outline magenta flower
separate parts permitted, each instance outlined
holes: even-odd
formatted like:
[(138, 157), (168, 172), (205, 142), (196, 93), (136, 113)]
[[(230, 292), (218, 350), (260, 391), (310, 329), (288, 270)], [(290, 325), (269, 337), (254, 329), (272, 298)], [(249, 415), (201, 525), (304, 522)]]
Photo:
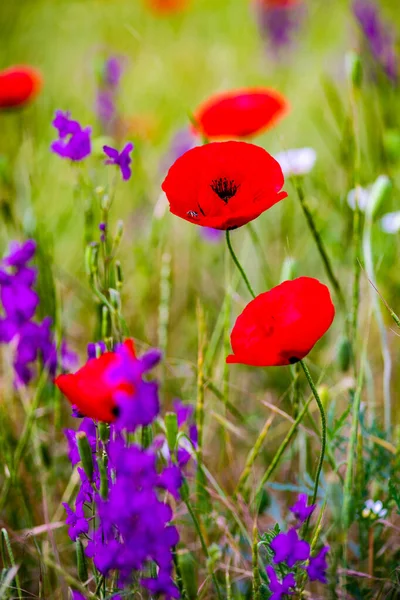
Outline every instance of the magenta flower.
[(326, 584), (327, 583), (326, 572), (328, 567), (326, 559), (326, 555), (329, 551), (329, 546), (324, 546), (320, 551), (318, 555), (309, 559), (309, 564), (306, 568), (310, 581), (319, 581)]
[(131, 176), (131, 170), (130, 165), (132, 161), (130, 154), (134, 147), (132, 143), (127, 143), (121, 152), (109, 146), (102, 146), (105, 153), (109, 158), (105, 162), (105, 164), (116, 165), (120, 168), (123, 180), (129, 180)]
[(271, 541), (270, 546), (274, 553), (274, 563), (279, 563), (285, 561), (290, 568), (294, 566), (296, 562), (307, 560), (310, 555), (310, 545), (305, 541), (299, 539), (296, 529), (291, 529), (286, 533), (280, 533)]
[(295, 579), (293, 574), (291, 573), (287, 575), (283, 578), (282, 582), (279, 581), (274, 570), (272, 566), (267, 566), (266, 569), (267, 574), (270, 581), (269, 586), (270, 590), (272, 594), (268, 600), (282, 600), (283, 596), (288, 595), (292, 595), (294, 592), (289, 590), (294, 589), (295, 585)]
[(307, 506), (307, 494), (299, 494), (297, 501), (293, 506), (288, 509), (294, 514), (294, 515), (298, 520), (300, 525), (308, 519), (315, 509), (316, 505)]
[(79, 123), (71, 119), (68, 112), (56, 111), (56, 116), (51, 124), (57, 129), (59, 138), (51, 144), (51, 150), (60, 157), (69, 159), (75, 162), (81, 161), (91, 153), (91, 128), (87, 126), (84, 130)]

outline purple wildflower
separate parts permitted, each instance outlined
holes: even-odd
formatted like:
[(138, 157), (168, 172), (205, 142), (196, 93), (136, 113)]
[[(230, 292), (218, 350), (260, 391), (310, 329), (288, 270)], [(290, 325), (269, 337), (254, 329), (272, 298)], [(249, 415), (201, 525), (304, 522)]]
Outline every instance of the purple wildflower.
[(80, 534), (88, 533), (89, 529), (89, 524), (87, 519), (85, 518), (83, 504), (78, 504), (76, 508), (76, 512), (73, 511), (67, 503), (62, 503), (67, 513), (66, 524), (70, 526), (68, 532), (69, 537), (74, 541), (78, 538)]
[(121, 359), (116, 367), (112, 369), (109, 376), (112, 381), (122, 381), (134, 391), (131, 393), (125, 392), (118, 392), (115, 399), (119, 409), (119, 414), (116, 424), (117, 430), (125, 429), (129, 431), (134, 431), (140, 426), (145, 426), (151, 424), (157, 416), (160, 408), (158, 394), (158, 384), (154, 381), (144, 381), (142, 376), (156, 366), (161, 359), (162, 353), (158, 350), (151, 350), (139, 358), (133, 357), (131, 353), (122, 345), (117, 351)]
[(51, 124), (58, 130), (59, 139), (55, 141), (51, 144), (51, 150), (62, 158), (66, 158), (76, 162), (81, 161), (91, 153), (91, 141), (90, 137), (91, 131), (90, 127), (83, 129), (78, 122), (70, 119), (68, 112), (56, 111), (56, 116)]
[(28, 265), (34, 255), (36, 247), (34, 240), (29, 240), (23, 244), (12, 243), (9, 255), (0, 263), (0, 298), (4, 311), (4, 317), (0, 319), (0, 343), (14, 343), (14, 366), (17, 384), (28, 384), (34, 375), (32, 364), (40, 357), (52, 375), (56, 372), (57, 356), (51, 328), (51, 318), (46, 318), (40, 324), (32, 321), (39, 303), (39, 298), (37, 294), (32, 288), (36, 279), (36, 270)]
[(123, 70), (122, 62), (120, 58), (116, 56), (111, 56), (105, 61), (104, 68), (104, 83), (108, 85), (113, 88), (119, 87), (119, 85)]
[(174, 399), (173, 404), (174, 410), (177, 416), (178, 427), (180, 427), (187, 423), (193, 417), (194, 411), (194, 406), (189, 404), (185, 404), (179, 399)]
[(329, 551), (329, 546), (324, 546), (316, 556), (309, 559), (309, 563), (306, 568), (310, 581), (319, 581), (325, 584), (327, 583), (326, 572), (328, 567), (326, 559), (326, 555)]
[(310, 555), (310, 545), (305, 541), (299, 539), (296, 529), (291, 529), (286, 533), (280, 533), (271, 541), (270, 546), (274, 553), (274, 563), (279, 563), (285, 561), (290, 568), (294, 566), (296, 562), (307, 560)]
[(105, 164), (116, 165), (120, 168), (123, 180), (129, 180), (131, 176), (131, 170), (130, 165), (132, 161), (130, 154), (134, 147), (132, 143), (127, 143), (121, 152), (109, 146), (103, 146), (104, 153), (110, 158), (105, 161)]
[(72, 600), (86, 600), (86, 599), (80, 592), (72, 590)]
[(70, 371), (75, 369), (78, 364), (78, 357), (76, 353), (70, 348), (64, 339), (61, 344), (60, 350), (61, 366), (62, 370), (66, 371)]
[(398, 71), (397, 66), (398, 58), (396, 54), (394, 37), (389, 25), (383, 21), (379, 13), (379, 9), (377, 5), (369, 0), (354, 0), (353, 5), (354, 14), (368, 42), (372, 54), (384, 70), (386, 74), (392, 81), (396, 81), (398, 76)]
[(155, 562), (159, 568), (157, 578), (141, 580), (141, 584), (148, 589), (153, 590), (172, 598), (177, 597), (177, 589), (172, 580), (173, 559), (172, 550), (179, 540), (179, 536), (175, 527), (170, 524), (172, 513), (171, 507), (158, 499), (157, 487), (167, 488), (174, 497), (178, 497), (178, 491), (182, 481), (177, 468), (168, 468), (158, 474), (156, 456), (151, 448), (146, 450), (134, 445), (127, 447), (121, 437), (109, 443), (107, 450), (114, 475), (110, 483), (109, 496), (107, 502), (96, 497), (96, 502), (100, 519), (100, 526), (93, 534), (86, 550), (87, 555), (93, 558), (95, 564), (99, 571), (106, 576), (112, 570), (119, 570), (121, 583), (129, 581), (133, 575), (145, 570), (150, 560)]
[(298, 29), (303, 16), (303, 6), (300, 4), (287, 4), (269, 3), (264, 0), (256, 0), (256, 16), (258, 21), (260, 33), (262, 37), (266, 42), (271, 53), (275, 56), (277, 56), (291, 45), (295, 34)]
[(107, 90), (99, 90), (97, 94), (96, 101), (96, 112), (99, 120), (102, 125), (103, 130), (108, 133), (112, 124), (116, 121), (117, 112), (114, 97), (114, 92)]
[[(91, 419), (84, 417), (79, 427), (77, 432), (85, 432), (87, 436), (90, 446), (94, 455), (96, 451), (96, 427), (94, 423)], [(69, 449), (68, 457), (73, 466), (80, 462), (80, 458), (76, 440), (76, 431), (72, 429), (65, 429), (64, 433), (67, 438)]]
[(118, 122), (117, 97), (118, 96), (120, 81), (123, 70), (123, 65), (121, 59), (115, 56), (110, 56), (104, 63), (100, 79), (96, 97), (96, 112), (102, 128), (103, 132), (108, 135), (115, 135)]
[(283, 578), (282, 582), (279, 581), (273, 567), (267, 565), (266, 570), (270, 582), (269, 587), (272, 594), (268, 600), (282, 600), (283, 596), (287, 595), (291, 595), (294, 593), (295, 583), (295, 579), (293, 574), (291, 573), (287, 575)]
[(315, 509), (316, 505), (307, 506), (307, 494), (299, 494), (296, 503), (288, 509), (294, 514), (294, 515), (298, 520), (301, 525), (308, 519)]
[(187, 127), (178, 130), (172, 137), (169, 148), (161, 164), (162, 171), (167, 171), (175, 161), (189, 150), (195, 147), (199, 144), (199, 138)]

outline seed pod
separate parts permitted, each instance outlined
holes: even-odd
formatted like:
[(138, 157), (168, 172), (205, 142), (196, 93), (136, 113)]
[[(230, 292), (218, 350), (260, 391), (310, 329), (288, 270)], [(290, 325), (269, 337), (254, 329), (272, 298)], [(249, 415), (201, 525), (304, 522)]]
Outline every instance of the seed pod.
[(346, 372), (350, 366), (352, 355), (352, 349), (351, 344), (347, 337), (343, 336), (339, 339), (336, 350), (336, 359), (339, 367), (342, 372)]
[(177, 415), (171, 412), (167, 412), (165, 416), (166, 433), (169, 450), (172, 452), (175, 450), (176, 446), (178, 431), (178, 426)]
[(100, 440), (105, 444), (109, 441), (110, 435), (110, 429), (106, 422), (99, 422), (98, 425), (98, 429)]
[(76, 548), (77, 570), (79, 578), (82, 582), (86, 582), (88, 579), (88, 572), (87, 568), (86, 557), (84, 551), (83, 544), (79, 538), (76, 542)]
[(81, 431), (76, 434), (76, 438), (79, 454), (82, 464), (85, 473), (90, 481), (92, 481), (93, 477), (94, 468), (93, 463), (93, 457), (91, 448), (86, 434), (84, 431)]

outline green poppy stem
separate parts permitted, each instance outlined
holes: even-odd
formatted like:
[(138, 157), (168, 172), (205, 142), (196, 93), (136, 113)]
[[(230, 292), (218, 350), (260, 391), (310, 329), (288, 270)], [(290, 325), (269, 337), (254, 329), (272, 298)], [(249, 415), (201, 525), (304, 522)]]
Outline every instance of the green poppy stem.
[(230, 238), (230, 232), (227, 228), (226, 233), (226, 240), (228, 248), (232, 258), (240, 273), (252, 297), (255, 298), (256, 296), (255, 292), (254, 292), (245, 272), (238, 259), (233, 249)]

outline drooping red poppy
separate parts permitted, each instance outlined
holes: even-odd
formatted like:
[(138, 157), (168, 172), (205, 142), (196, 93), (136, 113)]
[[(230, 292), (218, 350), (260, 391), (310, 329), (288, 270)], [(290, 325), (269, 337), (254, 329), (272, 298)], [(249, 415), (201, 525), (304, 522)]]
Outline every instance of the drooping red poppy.
[[(76, 406), (80, 413), (93, 419), (106, 422), (113, 422), (118, 415), (117, 406), (115, 402), (115, 395), (119, 392), (133, 393), (132, 386), (122, 381), (113, 381), (109, 374), (118, 364), (120, 357), (117, 352), (106, 352), (97, 358), (89, 359), (85, 365), (75, 373), (59, 375), (55, 380), (55, 384), (67, 398), (71, 404)], [(136, 358), (134, 345), (132, 340), (126, 340), (123, 345), (133, 358)]]
[(284, 178), (279, 163), (261, 147), (246, 142), (230, 141), (228, 142), (215, 142), (193, 148), (177, 159), (170, 169), (162, 185), (169, 202), (172, 213), (194, 224), (223, 230), (237, 228), (256, 218), (263, 212), (287, 196), (286, 192), (280, 191), (284, 183)]
[(31, 66), (22, 65), (20, 66), (13, 66), (0, 71), (0, 109), (5, 108), (13, 108), (22, 106), (28, 103), (38, 94), (42, 87), (42, 77), (39, 71)]
[(261, 294), (249, 303), (237, 319), (231, 334), (231, 342), (233, 353), (226, 358), (227, 363), (238, 363), (256, 366), (279, 366), (293, 364), (306, 356), (317, 342), (329, 328), (334, 318), (335, 312), (328, 288), (316, 279), (307, 277), (301, 277), (296, 279), (283, 282), (269, 291)]
[(218, 139), (231, 137), (244, 138), (256, 135), (272, 127), (284, 116), (289, 112), (289, 103), (278, 91), (268, 88), (245, 88), (216, 94), (203, 103), (194, 113), (194, 129), (209, 139)]
[(166, 15), (170, 13), (178, 12), (183, 9), (189, 4), (189, 0), (146, 0), (147, 5), (156, 13), (162, 15)]

